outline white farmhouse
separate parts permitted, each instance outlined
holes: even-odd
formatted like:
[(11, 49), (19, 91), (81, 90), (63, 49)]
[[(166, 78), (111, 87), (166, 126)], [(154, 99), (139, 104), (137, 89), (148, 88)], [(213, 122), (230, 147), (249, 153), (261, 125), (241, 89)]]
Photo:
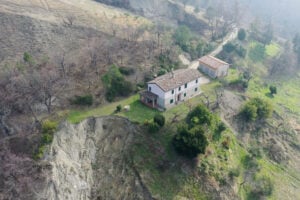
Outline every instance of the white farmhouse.
[(199, 69), (212, 78), (215, 78), (227, 76), (228, 72), (229, 64), (219, 59), (209, 55), (205, 56), (204, 56), (199, 59)]
[(181, 102), (191, 98), (196, 95), (200, 94), (200, 80), (201, 74), (198, 70), (194, 69), (179, 69), (159, 77), (147, 83), (147, 91), (140, 92), (140, 100), (145, 104), (153, 108), (167, 109)]

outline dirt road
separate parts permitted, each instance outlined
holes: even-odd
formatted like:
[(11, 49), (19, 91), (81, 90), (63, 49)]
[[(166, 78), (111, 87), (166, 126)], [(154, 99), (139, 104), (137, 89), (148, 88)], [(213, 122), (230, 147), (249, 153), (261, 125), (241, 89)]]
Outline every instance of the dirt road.
[(238, 28), (236, 27), (234, 27), (233, 31), (228, 34), (225, 38), (223, 42), (217, 46), (218, 47), (209, 54), (213, 56), (214, 56), (221, 52), (224, 45), (233, 40), (237, 37), (238, 32)]
[[(215, 56), (216, 55), (221, 52), (224, 45), (233, 40), (237, 37), (238, 32), (238, 28), (236, 27), (235, 27), (232, 32), (231, 32), (225, 37), (224, 41), (215, 48), (209, 55)], [(178, 56), (180, 60), (183, 64), (188, 66), (188, 68), (195, 69), (199, 68), (198, 67), (198, 59), (197, 59), (193, 61), (189, 61), (189, 59), (187, 58), (182, 54)]]

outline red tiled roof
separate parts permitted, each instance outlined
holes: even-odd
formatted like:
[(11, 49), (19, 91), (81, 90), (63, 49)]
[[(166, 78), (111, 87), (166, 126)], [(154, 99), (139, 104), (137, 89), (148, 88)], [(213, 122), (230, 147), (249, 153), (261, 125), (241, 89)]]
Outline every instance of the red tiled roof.
[(229, 65), (229, 64), (219, 59), (209, 55), (205, 56), (204, 56), (199, 59), (199, 63), (207, 66), (214, 69), (218, 69), (220, 67), (225, 65)]
[(191, 81), (196, 80), (196, 79), (201, 77), (201, 73), (198, 70), (194, 69), (179, 69), (164, 75), (160, 76), (153, 80), (147, 83), (150, 84), (154, 84), (158, 85), (161, 89), (165, 91), (169, 91)]

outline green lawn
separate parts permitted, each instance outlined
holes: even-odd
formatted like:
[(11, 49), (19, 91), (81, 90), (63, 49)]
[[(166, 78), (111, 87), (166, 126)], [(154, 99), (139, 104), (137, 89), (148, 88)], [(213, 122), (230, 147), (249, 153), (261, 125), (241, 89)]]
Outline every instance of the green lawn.
[(276, 57), (280, 52), (280, 46), (276, 43), (272, 42), (272, 43), (266, 46), (266, 54), (271, 57)]
[[(126, 105), (130, 105), (132, 106), (131, 110), (135, 110), (133, 109), (138, 108), (140, 111), (142, 105), (140, 105), (137, 102), (139, 98), (138, 94), (119, 101), (94, 108), (90, 109), (90, 108), (82, 110), (71, 110), (67, 118), (71, 123), (78, 123), (83, 120), (89, 117), (94, 117), (105, 116), (114, 114), (117, 106), (121, 104), (123, 108)], [(133, 117), (134, 121), (142, 122), (143, 120), (148, 118), (154, 116), (154, 115), (156, 111), (145, 106), (145, 108), (143, 105), (143, 112), (139, 113), (140, 114), (135, 115), (130, 111), (127, 113), (129, 117)], [(123, 111), (122, 113), (118, 113), (118, 115), (124, 115)]]
[[(298, 76), (282, 79), (275, 81), (269, 81), (270, 83), (269, 84), (265, 84), (258, 78), (254, 78), (254, 79), (250, 81), (249, 87), (247, 91), (247, 95), (253, 97), (260, 97), (269, 99), (273, 104), (276, 111), (281, 114), (288, 114), (287, 111), (295, 115), (298, 115), (299, 120), (300, 118), (300, 88), (296, 86), (300, 85), (300, 73)], [(276, 94), (272, 96), (271, 97), (269, 89), (269, 85), (275, 85), (277, 88), (277, 94)]]
[[(146, 106), (139, 101), (139, 95), (137, 94), (132, 96), (131, 96), (122, 100), (112, 103), (100, 106), (95, 108), (79, 109), (69, 111), (68, 117), (67, 118), (69, 122), (74, 123), (78, 123), (83, 120), (89, 117), (96, 117), (112, 115), (112, 114), (125, 117), (134, 122), (142, 123), (146, 120), (150, 120), (153, 119), (154, 115), (160, 111), (150, 108)], [(162, 113), (166, 117), (166, 121), (175, 118), (173, 117), (178, 115), (177, 119), (179, 120), (184, 118), (191, 108), (197, 105), (202, 102), (200, 96), (196, 96), (196, 97), (177, 105), (170, 109)], [(209, 84), (205, 85), (201, 88), (204, 92), (212, 96), (214, 92), (214, 88), (220, 86), (220, 82), (214, 81)], [(130, 111), (122, 111), (118, 113), (115, 113), (116, 108), (119, 104), (123, 107), (126, 105), (130, 105)]]

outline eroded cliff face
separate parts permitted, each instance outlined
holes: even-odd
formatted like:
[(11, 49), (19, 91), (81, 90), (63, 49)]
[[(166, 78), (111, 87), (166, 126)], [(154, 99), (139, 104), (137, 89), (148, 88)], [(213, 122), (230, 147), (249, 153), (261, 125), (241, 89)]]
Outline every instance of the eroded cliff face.
[(59, 130), (55, 135), (52, 145), (51, 145), (48, 159), (52, 167), (50, 175), (47, 181), (47, 186), (41, 195), (47, 199), (51, 200), (64, 199), (84, 200), (91, 199), (152, 199), (150, 194), (147, 189), (143, 184), (137, 170), (132, 166), (128, 152), (134, 140), (135, 135), (139, 134), (136, 126), (126, 119), (112, 116), (101, 118), (91, 118), (84, 121), (79, 124), (73, 125), (66, 122), (62, 124)]

